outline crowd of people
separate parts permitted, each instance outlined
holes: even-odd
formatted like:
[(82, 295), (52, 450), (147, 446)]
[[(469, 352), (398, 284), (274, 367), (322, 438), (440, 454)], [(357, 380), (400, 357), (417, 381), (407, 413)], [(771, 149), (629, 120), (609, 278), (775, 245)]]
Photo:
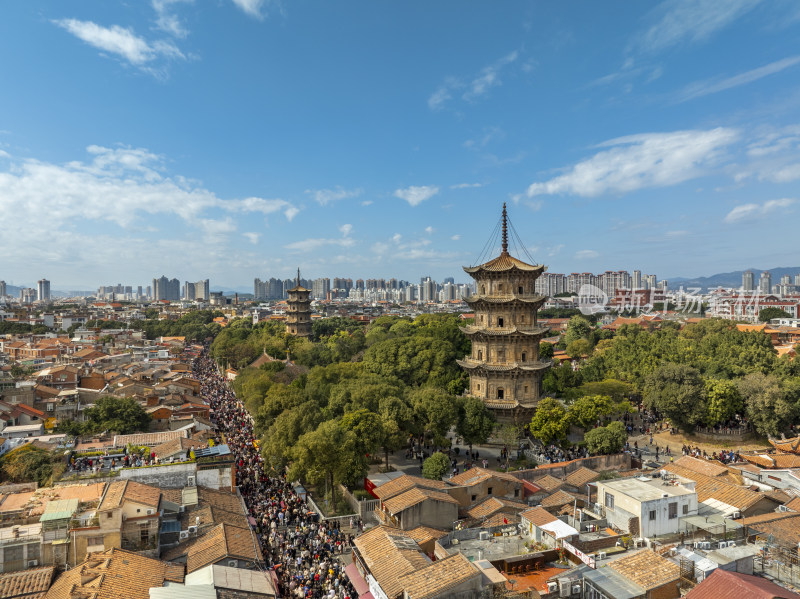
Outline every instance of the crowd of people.
[(266, 566), (274, 570), (281, 595), (299, 598), (354, 599), (356, 595), (337, 556), (346, 550), (352, 543), (353, 535), (344, 532), (337, 522), (320, 521), (317, 515), (298, 494), (283, 472), (267, 471), (255, 441), (252, 418), (220, 374), (216, 364), (209, 356), (207, 348), (193, 361), (193, 372), (201, 384), (201, 392), (213, 410), (212, 419), (234, 456), (236, 468), (236, 482), (243, 497), (260, 543)]

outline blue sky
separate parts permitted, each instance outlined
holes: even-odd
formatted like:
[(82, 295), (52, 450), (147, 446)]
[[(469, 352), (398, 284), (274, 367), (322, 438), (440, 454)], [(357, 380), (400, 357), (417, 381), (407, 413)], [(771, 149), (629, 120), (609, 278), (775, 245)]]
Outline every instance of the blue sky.
[(19, 284), (49, 277), (54, 289), (92, 288), (100, 284), (146, 284), (161, 273), (187, 281), (210, 277), (212, 286), (249, 287), (254, 277), (291, 276), (299, 265), (305, 276), (466, 278), (460, 266), (475, 263), (506, 201), (515, 227), (534, 259), (556, 272), (640, 269), (664, 278), (797, 264), (797, 230), (800, 223), (800, 4), (791, 0), (699, 0), (691, 2), (357, 2), (238, 0), (45, 1), (11, 0), (0, 5), (0, 279)]

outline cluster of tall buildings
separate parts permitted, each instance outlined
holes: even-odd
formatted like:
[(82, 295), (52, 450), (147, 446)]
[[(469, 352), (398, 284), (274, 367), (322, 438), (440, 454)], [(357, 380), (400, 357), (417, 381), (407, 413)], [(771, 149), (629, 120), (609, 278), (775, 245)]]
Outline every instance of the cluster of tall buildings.
[(159, 300), (178, 301), (182, 299), (193, 301), (208, 301), (210, 298), (210, 285), (208, 279), (195, 282), (186, 281), (182, 288), (180, 281), (176, 278), (170, 279), (162, 275), (162, 277), (153, 280), (152, 285), (152, 299), (157, 301)]
[(332, 279), (324, 277), (311, 280), (278, 279), (261, 280), (257, 277), (254, 281), (254, 295), (256, 300), (279, 300), (287, 298), (289, 290), (298, 285), (311, 290), (310, 297), (315, 300), (348, 299), (355, 301), (388, 301), (397, 303), (412, 302), (428, 303), (458, 300), (470, 290), (470, 285), (456, 285), (452, 276), (447, 278), (440, 284), (428, 277), (421, 277), (419, 285), (395, 278), (387, 279), (357, 279), (337, 277)]
[[(37, 281), (37, 288), (20, 288), (19, 301), (23, 304), (31, 304), (37, 301), (49, 301), (51, 297), (50, 281), (44, 278)], [(8, 294), (7, 285), (5, 281), (0, 281), (0, 298), (5, 298)]]
[(606, 271), (600, 274), (586, 273), (572, 273), (568, 275), (558, 273), (544, 272), (536, 281), (535, 292), (547, 296), (554, 296), (564, 293), (571, 293), (578, 294), (583, 286), (591, 286), (599, 289), (609, 297), (614, 297), (618, 289), (660, 289), (666, 292), (668, 288), (668, 280), (658, 282), (655, 274), (644, 274), (639, 270), (634, 270), (632, 274), (627, 271)]
[[(782, 296), (800, 293), (800, 273), (793, 275), (783, 275), (778, 284), (772, 285), (772, 274), (768, 271), (762, 271), (759, 277), (757, 289), (760, 294), (765, 295), (773, 294)], [(743, 291), (748, 292), (756, 291), (755, 273), (751, 270), (746, 270), (742, 276), (742, 287)]]

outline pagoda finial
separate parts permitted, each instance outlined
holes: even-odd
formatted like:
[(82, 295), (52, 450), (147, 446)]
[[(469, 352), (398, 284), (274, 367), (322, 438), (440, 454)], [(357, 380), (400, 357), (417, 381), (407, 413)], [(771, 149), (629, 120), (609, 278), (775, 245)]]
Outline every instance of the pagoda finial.
[(505, 254), (508, 252), (508, 242), (507, 221), (507, 217), (506, 204), (504, 201), (503, 205), (502, 218), (502, 253)]
[(300, 271), (299, 266), (297, 270), (296, 286), (300, 287)]

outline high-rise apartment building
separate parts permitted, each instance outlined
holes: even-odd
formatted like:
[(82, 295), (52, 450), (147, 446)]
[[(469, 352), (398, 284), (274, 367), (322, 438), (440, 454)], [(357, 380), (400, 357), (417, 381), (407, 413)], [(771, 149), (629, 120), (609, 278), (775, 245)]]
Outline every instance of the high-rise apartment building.
[(37, 290), (32, 288), (20, 288), (20, 303), (25, 304), (30, 304), (37, 300)]
[(210, 297), (210, 290), (209, 279), (204, 280), (192, 283), (187, 281), (184, 286), (184, 299), (192, 301), (209, 301)]
[(312, 286), (312, 295), (314, 299), (321, 300), (325, 300), (328, 298), (331, 289), (330, 284), (330, 278), (318, 278), (313, 281)]
[(553, 297), (561, 293), (565, 293), (567, 290), (567, 280), (564, 274), (545, 272), (536, 280), (535, 287), (535, 292), (548, 297)]
[(7, 294), (7, 289), (6, 282), (4, 281), (0, 281), (0, 298), (5, 297)]
[(38, 301), (49, 301), (51, 298), (50, 281), (46, 279), (40, 279), (37, 283), (37, 297)]
[(640, 270), (634, 270), (633, 272), (632, 283), (633, 289), (642, 289), (642, 274)]
[(650, 289), (656, 289), (657, 287), (657, 278), (655, 274), (651, 274), (649, 275), (645, 275), (645, 279), (646, 283), (645, 288)]
[(771, 294), (772, 290), (772, 279), (770, 271), (763, 271), (760, 276), (759, 283), (759, 292), (764, 295)]
[(742, 285), (743, 291), (755, 291), (755, 279), (754, 274), (752, 270), (748, 270), (743, 272), (742, 277)]
[(592, 286), (598, 286), (598, 278), (592, 273), (588, 273), (572, 273), (566, 277), (566, 291), (570, 293), (578, 294), (583, 286), (589, 285)]
[(180, 301), (181, 287), (179, 279), (168, 279), (163, 275), (158, 279), (153, 279), (153, 299), (157, 301), (161, 300), (174, 301)]

